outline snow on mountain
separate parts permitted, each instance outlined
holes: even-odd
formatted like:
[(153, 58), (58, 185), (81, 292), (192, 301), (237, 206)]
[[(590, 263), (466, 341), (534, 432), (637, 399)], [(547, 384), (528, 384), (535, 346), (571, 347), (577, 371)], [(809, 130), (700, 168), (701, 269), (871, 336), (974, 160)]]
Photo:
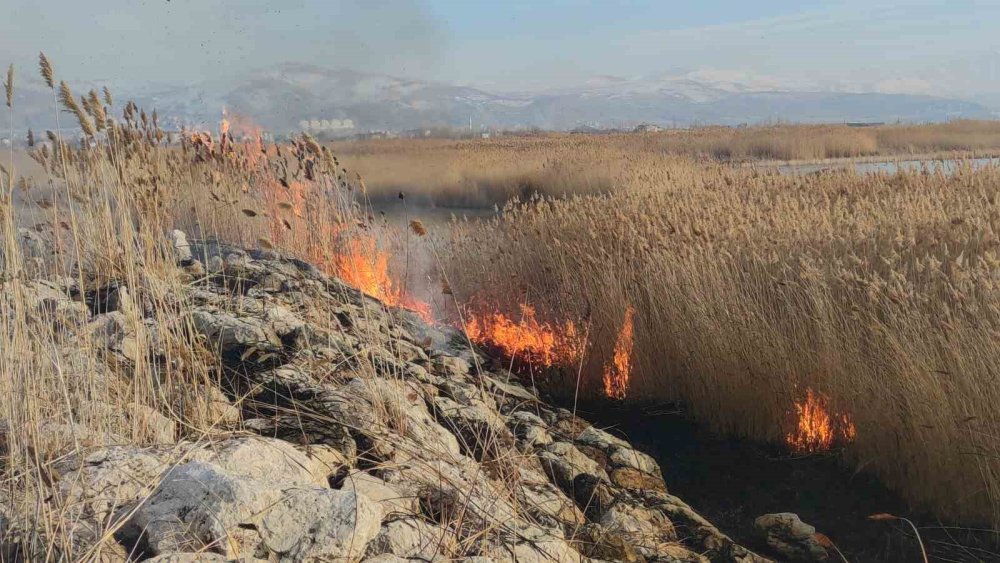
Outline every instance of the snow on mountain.
[[(116, 82), (111, 86), (118, 100), (133, 99), (145, 108), (156, 108), (164, 124), (212, 127), (218, 122), (223, 107), (257, 121), (262, 127), (275, 132), (297, 131), (302, 121), (323, 120), (353, 124), (356, 130), (402, 130), (435, 126), (467, 126), (469, 121), (489, 127), (537, 127), (568, 130), (582, 125), (627, 127), (644, 122), (681, 125), (758, 123), (774, 120), (808, 122), (879, 121), (925, 122), (962, 118), (991, 118), (990, 109), (979, 103), (900, 92), (921, 85), (902, 79), (861, 91), (733, 71), (697, 70), (647, 77), (598, 76), (577, 87), (518, 93), (494, 93), (472, 87), (288, 62), (246, 74), (234, 80), (216, 80), (190, 85)], [(51, 93), (45, 87), (28, 88), (18, 97), (23, 103), (15, 113), (18, 127), (50, 128), (53, 114)], [(79, 94), (92, 86), (84, 83)]]

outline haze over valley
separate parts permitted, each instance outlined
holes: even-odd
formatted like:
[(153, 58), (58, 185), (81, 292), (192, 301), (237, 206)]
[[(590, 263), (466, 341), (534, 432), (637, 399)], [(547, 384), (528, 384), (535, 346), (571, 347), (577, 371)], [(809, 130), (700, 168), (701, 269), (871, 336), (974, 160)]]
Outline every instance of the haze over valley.
[[(286, 63), (243, 73), (237, 77), (189, 84), (116, 80), (92, 84), (98, 88), (109, 84), (120, 96), (157, 111), (166, 127), (215, 128), (223, 108), (251, 119), (270, 132), (287, 133), (300, 130), (311, 121), (335, 121), (311, 132), (339, 136), (376, 130), (399, 131), (434, 127), (469, 128), (470, 119), (474, 130), (541, 128), (551, 130), (630, 128), (645, 123), (666, 127), (755, 124), (778, 122), (828, 123), (859, 122), (938, 122), (956, 119), (985, 119), (996, 115), (992, 107), (972, 101), (917, 94), (808, 89), (813, 85), (790, 85), (765, 81), (744, 82), (696, 72), (647, 78), (598, 77), (576, 87), (551, 88), (524, 93), (494, 92), (472, 87), (351, 70), (338, 70), (298, 63)], [(49, 129), (55, 127), (50, 92), (39, 81), (27, 79), (16, 94), (20, 109), (15, 116), (15, 128)], [(91, 86), (83, 81), (79, 88)]]

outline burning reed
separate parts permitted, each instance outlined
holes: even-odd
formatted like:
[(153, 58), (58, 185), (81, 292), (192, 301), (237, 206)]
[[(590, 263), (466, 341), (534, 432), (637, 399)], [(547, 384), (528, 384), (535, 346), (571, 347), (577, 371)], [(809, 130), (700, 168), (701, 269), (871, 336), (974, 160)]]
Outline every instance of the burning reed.
[(586, 319), (589, 335), (581, 393), (635, 400), (682, 400), (695, 417), (719, 432), (776, 443), (804, 453), (844, 446), (845, 458), (873, 472), (912, 501), (946, 518), (1000, 525), (1000, 391), (993, 383), (1000, 373), (1000, 169), (959, 169), (954, 175), (910, 173), (862, 176), (847, 171), (800, 177), (689, 161), (651, 153), (623, 155), (614, 142), (591, 139), (606, 152), (597, 162), (618, 158), (624, 163), (612, 194), (507, 205), (501, 217), (482, 223), (457, 222), (441, 245), (452, 289), (461, 302), (499, 303), (508, 316), (516, 312), (525, 295), (545, 315), (536, 322), (555, 327), (568, 320)]

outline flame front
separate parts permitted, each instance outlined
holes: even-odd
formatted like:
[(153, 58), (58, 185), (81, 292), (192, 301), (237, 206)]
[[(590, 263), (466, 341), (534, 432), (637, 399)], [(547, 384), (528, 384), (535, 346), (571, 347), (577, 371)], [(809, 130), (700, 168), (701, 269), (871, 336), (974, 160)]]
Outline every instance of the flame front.
[(625, 398), (627, 394), (632, 368), (632, 354), (634, 343), (634, 309), (629, 305), (626, 310), (624, 321), (615, 344), (612, 362), (604, 367), (603, 380), (605, 395), (610, 398), (621, 400)]
[(229, 134), (231, 125), (227, 117), (227, 111), (224, 105), (222, 111), (222, 116), (220, 120), (219, 127), (220, 139), (225, 138)]
[(857, 430), (850, 415), (831, 413), (829, 406), (829, 398), (807, 387), (805, 399), (795, 403), (795, 413), (797, 420), (795, 431), (786, 434), (786, 442), (793, 451), (800, 453), (815, 453), (827, 451), (837, 442), (850, 443), (856, 438)]
[(466, 332), (471, 340), (477, 343), (495, 347), (508, 357), (518, 359), (530, 364), (544, 367), (563, 366), (571, 366), (580, 362), (586, 347), (585, 339), (578, 331), (573, 321), (566, 321), (560, 324), (555, 324), (538, 320), (535, 308), (529, 305), (521, 304), (521, 319), (514, 321), (501, 312), (496, 312), (478, 316), (470, 314), (466, 326)]
[(397, 285), (390, 274), (390, 254), (379, 248), (374, 238), (368, 235), (347, 240), (345, 247), (336, 257), (336, 273), (343, 281), (365, 293), (380, 300), (388, 306), (400, 307), (413, 311), (430, 323), (434, 322), (432, 311), (430, 305), (407, 294)]
[(342, 280), (365, 293), (371, 296), (384, 301), (391, 301), (395, 299), (396, 293), (393, 281), (388, 273), (389, 255), (378, 248), (373, 238), (355, 238), (347, 241), (344, 251), (336, 257), (336, 263), (338, 275)]

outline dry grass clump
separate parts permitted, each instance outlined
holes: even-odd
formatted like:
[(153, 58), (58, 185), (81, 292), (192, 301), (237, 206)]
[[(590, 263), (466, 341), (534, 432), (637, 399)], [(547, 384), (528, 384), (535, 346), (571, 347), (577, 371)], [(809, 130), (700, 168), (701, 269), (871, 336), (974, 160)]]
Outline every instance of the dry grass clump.
[[(858, 432), (845, 456), (909, 498), (945, 517), (1000, 525), (1000, 389), (994, 384), (1000, 373), (1000, 175), (997, 168), (959, 169), (953, 176), (912, 173), (862, 176), (847, 172), (796, 177), (648, 155), (634, 159), (611, 194), (508, 205), (502, 217), (483, 223), (457, 223), (440, 243), (452, 290), (462, 303), (499, 303), (509, 312), (528, 301), (549, 321), (575, 320), (589, 327), (594, 348), (584, 367), (583, 393), (601, 394), (600, 361), (608, 357), (629, 306), (634, 307), (634, 369), (627, 399), (682, 400), (697, 419), (724, 433), (782, 444), (794, 421), (794, 404), (810, 388), (830, 396), (832, 410), (851, 414)], [(575, 369), (567, 381), (570, 393), (576, 382)]]

